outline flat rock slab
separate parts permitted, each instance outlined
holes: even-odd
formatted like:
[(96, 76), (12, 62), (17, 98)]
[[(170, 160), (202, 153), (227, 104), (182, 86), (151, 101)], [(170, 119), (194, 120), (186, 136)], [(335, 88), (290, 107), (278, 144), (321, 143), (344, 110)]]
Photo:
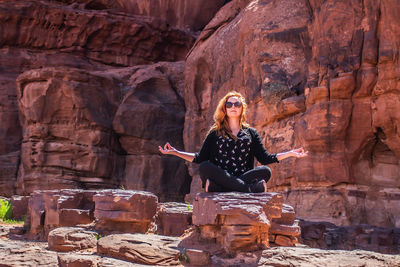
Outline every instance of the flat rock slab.
[(193, 224), (198, 225), (205, 225), (218, 223), (220, 215), (237, 217), (239, 214), (243, 214), (245, 221), (239, 220), (236, 223), (254, 223), (255, 221), (269, 223), (269, 219), (275, 218), (279, 218), (281, 215), (283, 203), (283, 196), (278, 193), (253, 193), (255, 194), (245, 193), (232, 192), (228, 193), (198, 193), (193, 204)]
[(400, 255), (394, 255), (380, 254), (375, 252), (359, 251), (331, 250), (325, 250), (306, 248), (298, 248), (276, 247), (268, 250), (264, 250), (258, 262), (258, 266), (278, 266), (282, 267), (301, 266), (317, 267), (322, 266), (332, 267), (341, 266), (362, 266), (375, 267), (400, 266)]
[(59, 253), (58, 256), (58, 262), (60, 267), (106, 267), (106, 266), (110, 267), (114, 266), (119, 267), (138, 267), (142, 266), (143, 267), (148, 265), (143, 265), (135, 264), (123, 261), (117, 259), (101, 257), (97, 255), (79, 254), (63, 254)]
[(92, 231), (88, 231), (82, 228), (72, 227), (62, 227), (54, 229), (50, 232), (48, 238), (48, 242), (49, 250), (57, 251), (60, 252), (64, 252), (78, 250), (82, 250), (96, 247), (97, 241), (96, 237), (97, 233)]
[(179, 265), (179, 261), (180, 251), (177, 247), (180, 240), (178, 238), (156, 235), (134, 234), (114, 234), (99, 239), (97, 247), (97, 253), (102, 256), (115, 258), (135, 263), (150, 265), (160, 265), (164, 266)]
[(0, 238), (0, 266), (4, 267), (31, 266), (39, 267), (58, 266), (57, 261), (57, 253), (46, 249), (48, 243), (38, 242), (31, 242), (21, 241), (9, 240), (5, 238)]

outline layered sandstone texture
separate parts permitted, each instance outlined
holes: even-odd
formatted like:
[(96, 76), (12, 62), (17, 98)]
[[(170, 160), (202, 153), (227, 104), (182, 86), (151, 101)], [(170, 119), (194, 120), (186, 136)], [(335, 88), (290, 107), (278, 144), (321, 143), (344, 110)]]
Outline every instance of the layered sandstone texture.
[(156, 196), (150, 192), (122, 190), (102, 190), (93, 196), (95, 207), (94, 215), (96, 219), (96, 230), (107, 233), (111, 232), (128, 233), (146, 233), (154, 219), (157, 209), (157, 204), (158, 200)]
[[(128, 190), (92, 190), (64, 189), (62, 190), (46, 190), (33, 192), (29, 198), (28, 211), (25, 222), (25, 228), (28, 232), (26, 238), (40, 240), (47, 240), (50, 232), (54, 229), (62, 227), (70, 227), (81, 226), (87, 229), (94, 229), (101, 234), (118, 233), (146, 233), (150, 228), (155, 219), (157, 208), (157, 196), (152, 193), (148, 192)], [(62, 234), (70, 235), (61, 231), (61, 233), (53, 232), (53, 243), (57, 244), (58, 237)], [(72, 231), (71, 234), (73, 240), (76, 231)]]
[[(219, 99), (229, 91), (238, 90), (244, 94), (249, 104), (248, 120), (260, 133), (269, 152), (280, 152), (303, 146), (309, 152), (308, 157), (299, 159), (291, 158), (271, 166), (273, 175), (269, 185), (269, 190), (285, 194), (285, 202), (293, 206), (298, 217), (344, 225), (365, 223), (385, 227), (400, 227), (400, 152), (398, 131), (400, 114), (399, 102), (400, 92), (400, 76), (399, 45), (400, 39), (399, 3), (393, 0), (335, 1), (308, 1), (304, 0), (268, 1), (234, 0), (223, 6), (202, 32), (187, 57), (185, 68), (185, 100), (186, 108), (184, 138), (186, 151), (198, 151), (212, 120), (212, 116)], [(190, 172), (194, 179), (191, 186), (192, 198), (201, 188), (196, 170), (190, 167)]]
[(247, 251), (255, 251), (267, 248), (273, 243), (283, 246), (294, 246), (297, 242), (297, 238), (300, 234), (300, 227), (295, 222), (293, 208), (286, 204), (283, 213), (283, 196), (277, 193), (246, 194), (236, 193), (199, 193), (196, 198), (193, 205), (193, 224), (197, 230), (183, 239), (181, 246), (187, 249), (201, 249), (211, 254), (217, 253), (212, 249), (222, 250), (229, 255), (233, 255), (240, 252)]
[(389, 254), (400, 254), (400, 228), (389, 228), (377, 227), (365, 224), (339, 227), (331, 223), (325, 222), (320, 222), (300, 221), (301, 231), (301, 243), (314, 248), (329, 249), (354, 250), (356, 249), (372, 251)]
[(190, 1), (184, 0), (120, 0), (116, 1), (104, 0), (55, 0), (57, 1), (72, 5), (79, 5), (86, 9), (91, 9), (100, 10), (107, 9), (116, 12), (121, 12), (136, 15), (155, 17), (165, 21), (170, 25), (183, 30), (188, 31), (196, 32), (202, 29), (213, 17), (220, 7), (230, 0), (194, 0)]
[(183, 124), (185, 115), (183, 62), (197, 35), (226, 1), (187, 1), (179, 0), (157, 1), (109, 1), (105, 0), (55, 1), (0, 1), (0, 22), (2, 29), (0, 36), (0, 97), (2, 104), (0, 110), (0, 191), (1, 195), (28, 194), (38, 189), (82, 188), (87, 189), (123, 187), (127, 189), (147, 190), (157, 194), (163, 202), (182, 200), (189, 190), (190, 176), (183, 162), (171, 157), (161, 157), (156, 146), (169, 141), (183, 150)]

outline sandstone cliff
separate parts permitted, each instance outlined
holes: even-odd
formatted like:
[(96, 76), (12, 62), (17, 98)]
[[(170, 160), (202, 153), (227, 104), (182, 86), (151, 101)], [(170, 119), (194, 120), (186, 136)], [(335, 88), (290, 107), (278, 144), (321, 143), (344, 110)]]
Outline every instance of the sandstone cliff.
[(195, 166), (172, 157), (160, 157), (156, 146), (170, 140), (177, 148), (193, 152), (198, 150), (211, 123), (212, 114), (220, 97), (232, 89), (244, 93), (249, 104), (249, 121), (260, 133), (269, 152), (278, 152), (301, 146), (310, 151), (308, 158), (286, 160), (272, 166), (273, 177), (269, 184), (271, 191), (283, 192), (288, 203), (292, 205), (300, 218), (330, 222), (341, 225), (365, 223), (379, 226), (400, 227), (400, 199), (399, 80), (400, 6), (396, 0), (332, 1), (310, 0), (266, 1), (262, 0), (204, 1), (167, 0), (163, 1), (87, 0), (21, 1), (0, 1), (0, 120), (0, 191), (2, 195), (27, 194), (36, 189), (120, 187), (153, 191), (163, 200), (182, 200), (189, 189), (190, 176), (194, 177), (191, 187), (191, 197), (201, 189)]

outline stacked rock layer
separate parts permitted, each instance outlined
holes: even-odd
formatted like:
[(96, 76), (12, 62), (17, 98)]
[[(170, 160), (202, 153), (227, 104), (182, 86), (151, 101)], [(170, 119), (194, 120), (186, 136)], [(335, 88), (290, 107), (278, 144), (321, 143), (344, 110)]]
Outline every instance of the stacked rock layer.
[[(197, 196), (193, 206), (193, 224), (199, 228), (200, 235), (199, 240), (207, 240), (212, 245), (216, 244), (224, 249), (225, 253), (234, 253), (240, 251), (252, 251), (266, 248), (270, 246), (269, 237), (273, 237), (272, 241), (278, 245), (291, 246), (297, 242), (296, 236), (300, 235), (300, 227), (294, 221), (294, 214), (293, 210), (290, 206), (286, 205), (283, 213), (283, 196), (277, 193), (246, 194), (236, 193), (200, 193)], [(289, 239), (289, 242), (280, 242), (281, 239)]]

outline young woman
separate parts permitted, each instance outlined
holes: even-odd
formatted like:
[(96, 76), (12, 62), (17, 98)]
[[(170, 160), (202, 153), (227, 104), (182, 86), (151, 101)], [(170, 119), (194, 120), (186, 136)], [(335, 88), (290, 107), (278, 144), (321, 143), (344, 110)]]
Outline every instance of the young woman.
[(250, 127), (246, 122), (247, 105), (243, 96), (237, 92), (229, 92), (220, 101), (214, 115), (214, 123), (207, 135), (199, 153), (191, 153), (179, 151), (167, 143), (163, 147), (159, 146), (159, 150), (163, 154), (175, 155), (188, 161), (196, 163), (200, 163), (199, 171), (203, 186), (207, 192), (225, 192), (232, 191), (257, 193), (267, 191), (266, 183), (271, 178), (271, 170), (266, 166), (261, 166), (254, 168), (254, 156), (261, 164), (265, 165), (283, 160), (290, 157), (305, 157), (308, 152), (305, 152), (303, 148), (294, 149), (290, 151), (274, 154), (268, 153), (263, 145), (260, 137), (255, 129)]

